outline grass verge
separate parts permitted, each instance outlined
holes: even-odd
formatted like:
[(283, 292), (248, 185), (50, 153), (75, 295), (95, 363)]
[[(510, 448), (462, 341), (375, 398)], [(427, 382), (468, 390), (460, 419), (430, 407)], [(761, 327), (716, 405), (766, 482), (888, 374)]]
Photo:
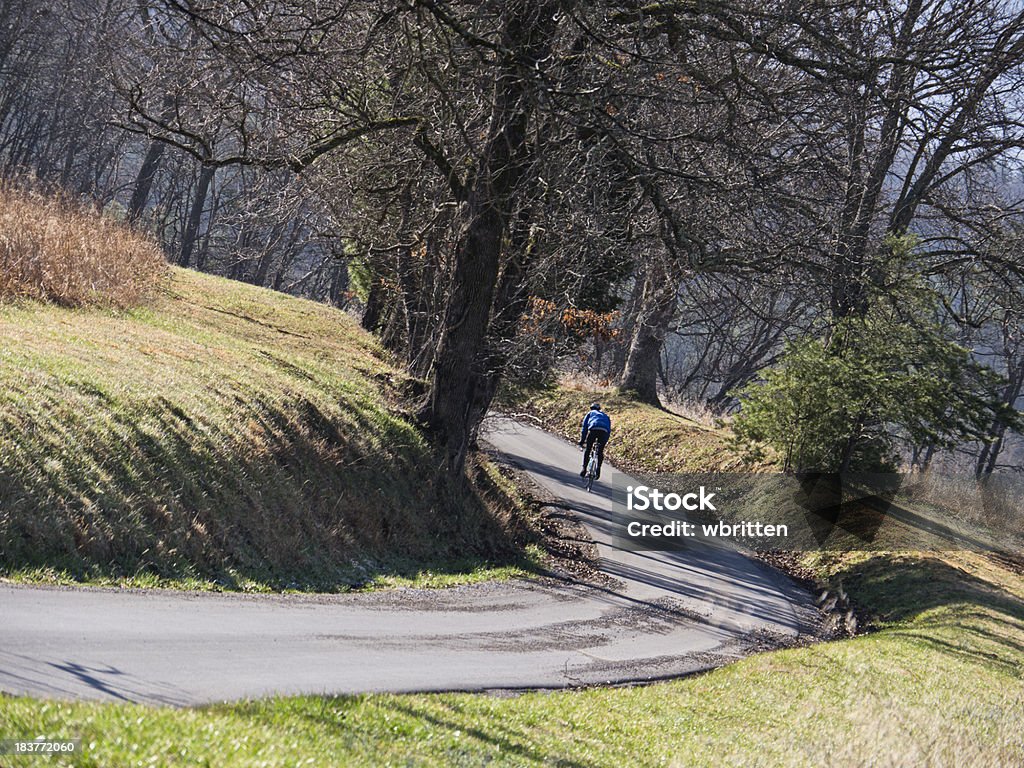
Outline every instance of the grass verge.
[[(510, 698), (466, 694), (288, 698), (178, 710), (129, 705), (45, 702), (22, 698), (0, 699), (0, 720), (4, 736), (81, 737), (86, 751), (62, 764), (81, 766), (207, 765), (226, 766), (543, 766), (857, 766), (1020, 766), (1024, 757), (1024, 582), (1020, 575), (971, 556), (956, 562), (928, 558), (871, 556), (855, 562), (820, 562), (819, 568), (844, 579), (855, 600), (877, 607), (878, 632), (842, 641), (757, 655), (704, 675), (645, 687), (528, 694)], [(8, 765), (45, 763), (39, 758), (8, 759)]]
[(523, 554), (514, 504), (491, 466), (474, 467), (475, 488), (439, 488), (436, 457), (401, 410), (408, 379), (346, 314), (315, 303), (192, 272), (173, 270), (165, 287), (145, 307), (123, 310), (70, 308), (29, 302), (0, 307), (0, 576), (20, 581), (249, 590), (289, 589), (334, 591), (369, 585), (458, 583), (532, 571), (536, 558)]

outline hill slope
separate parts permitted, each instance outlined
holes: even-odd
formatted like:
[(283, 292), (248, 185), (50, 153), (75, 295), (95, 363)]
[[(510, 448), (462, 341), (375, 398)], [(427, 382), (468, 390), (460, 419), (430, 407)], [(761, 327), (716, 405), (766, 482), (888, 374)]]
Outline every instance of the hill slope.
[(0, 576), (41, 568), (81, 579), (133, 577), (137, 583), (152, 577), (213, 582), (229, 587), (264, 586), (332, 587), (365, 580), (376, 571), (438, 565), (464, 558), (515, 557), (505, 532), (475, 496), (439, 505), (432, 482), (434, 463), (426, 443), (397, 409), (405, 379), (371, 338), (342, 312), (311, 302), (188, 271), (174, 270), (160, 295), (145, 308), (126, 311), (68, 309), (34, 303), (0, 306)]
[[(500, 697), (468, 694), (378, 695), (351, 697), (300, 697), (181, 710), (122, 704), (71, 703), (0, 697), (0, 714), (13, 734), (81, 735), (89, 750), (74, 764), (191, 764), (202, 760), (219, 765), (346, 765), (684, 765), (845, 766), (854, 765), (1017, 766), (1024, 762), (1024, 576), (1021, 563), (976, 553), (859, 553), (805, 555), (802, 565), (833, 586), (842, 582), (873, 632), (841, 641), (756, 655), (705, 675), (648, 686)], [(650, 470), (693, 468), (693, 461), (665, 465), (665, 451), (690, 446), (691, 427), (684, 422), (679, 432), (666, 431), (656, 445), (633, 443), (630, 430), (618, 430), (619, 450)], [(668, 426), (673, 418), (638, 405), (636, 413)], [(587, 402), (591, 394), (555, 395)], [(620, 415), (631, 406), (624, 402), (615, 406)], [(214, 729), (224, 738), (209, 739)]]

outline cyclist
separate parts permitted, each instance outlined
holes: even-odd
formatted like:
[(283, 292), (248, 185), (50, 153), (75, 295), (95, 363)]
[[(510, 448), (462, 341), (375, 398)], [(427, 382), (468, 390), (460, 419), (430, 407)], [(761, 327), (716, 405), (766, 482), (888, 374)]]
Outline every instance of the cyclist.
[(594, 402), (582, 422), (581, 437), (579, 443), (580, 447), (584, 448), (583, 467), (580, 473), (581, 478), (586, 477), (586, 470), (592, 451), (596, 445), (598, 461), (598, 470), (597, 475), (599, 479), (603, 458), (604, 448), (610, 436), (611, 430), (611, 421), (608, 415), (603, 412), (599, 403)]

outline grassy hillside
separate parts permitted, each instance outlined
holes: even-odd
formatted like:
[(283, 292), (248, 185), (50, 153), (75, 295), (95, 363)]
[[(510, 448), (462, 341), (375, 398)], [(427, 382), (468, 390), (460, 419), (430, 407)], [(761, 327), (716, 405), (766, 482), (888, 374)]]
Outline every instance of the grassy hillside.
[(434, 460), (420, 435), (399, 412), (405, 378), (346, 314), (322, 305), (188, 271), (174, 270), (157, 296), (142, 309), (70, 309), (30, 301), (0, 306), (0, 576), (151, 583), (160, 578), (189, 586), (337, 588), (388, 573), (412, 573), (427, 568), (455, 571), (478, 568), (489, 558), (511, 563), (517, 556), (500, 517), (500, 495), (492, 482), (490, 503), (469, 495), (438, 504), (433, 484)]
[[(117, 765), (332, 766), (336, 765), (511, 766), (860, 766), (1009, 767), (1024, 764), (1024, 574), (1019, 563), (980, 554), (851, 553), (806, 556), (802, 564), (824, 581), (842, 581), (874, 631), (845, 640), (761, 654), (704, 675), (639, 688), (527, 694), (512, 698), (467, 694), (293, 698), (180, 710), (127, 705), (43, 702), (22, 698), (0, 698), (0, 718), (9, 733), (82, 738), (88, 749), (71, 765)], [(681, 424), (678, 432), (663, 431), (664, 445), (625, 445), (630, 430), (619, 430), (620, 448), (639, 462), (664, 470), (664, 456), (681, 447), (683, 460), (693, 459), (685, 448), (698, 426), (636, 406), (636, 417)], [(620, 420), (634, 405), (615, 402)], [(556, 395), (589, 402), (590, 394)], [(567, 399), (566, 418), (578, 404)]]

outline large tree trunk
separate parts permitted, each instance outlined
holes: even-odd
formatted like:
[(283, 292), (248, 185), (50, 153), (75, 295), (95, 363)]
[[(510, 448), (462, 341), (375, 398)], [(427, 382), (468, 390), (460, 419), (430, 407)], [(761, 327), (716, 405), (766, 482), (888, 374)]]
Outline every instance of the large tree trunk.
[(283, 238), (283, 233), (287, 223), (279, 221), (273, 225), (267, 239), (267, 244), (260, 255), (250, 282), (257, 286), (265, 286), (272, 265)]
[(664, 270), (652, 264), (646, 271), (639, 311), (633, 330), (628, 352), (619, 385), (620, 390), (628, 392), (641, 401), (660, 406), (657, 390), (657, 384), (661, 355), (667, 330), (675, 314), (677, 303), (677, 283)]
[(613, 341), (611, 347), (612, 353), (604, 370), (599, 369), (597, 373), (605, 375), (609, 380), (620, 381), (625, 366), (631, 342), (641, 307), (642, 288), (634, 288), (629, 294), (622, 316), (619, 329), (619, 334)]
[(478, 199), (470, 204), (470, 221), (457, 253), (453, 288), (444, 321), (444, 330), (434, 362), (424, 420), (438, 442), (445, 450), (446, 467), (450, 473), (461, 473), (472, 429), (471, 408), (478, 395), (477, 388), (485, 384), (487, 371), (481, 369), (495, 284), (499, 269), (502, 239), (505, 229), (501, 214), (493, 204)]
[(139, 218), (146, 207), (155, 177), (158, 171), (167, 145), (159, 140), (152, 140), (136, 179), (135, 185), (128, 211), (128, 220), (133, 221)]
[(372, 333), (376, 332), (380, 327), (384, 308), (383, 289), (379, 276), (373, 271), (370, 283), (367, 289), (367, 296), (364, 311), (361, 320), (361, 326), (366, 330)]
[[(997, 417), (989, 429), (989, 440), (985, 442), (976, 462), (976, 477), (981, 478), (992, 474), (996, 467), (998, 458), (1004, 446), (1005, 436), (1007, 425), (1001, 418)], [(1007, 405), (1013, 407), (1024, 389), (1024, 363), (1017, 371), (1013, 372), (1003, 394), (1003, 402)]]
[(401, 289), (401, 319), (404, 325), (396, 330), (392, 348), (401, 352), (407, 363), (411, 364), (418, 350), (420, 341), (417, 336), (418, 308), (422, 300), (423, 287), (418, 279), (417, 271), (413, 263), (414, 234), (411, 230), (411, 223), (413, 216), (412, 184), (408, 183), (401, 193), (401, 212), (398, 230), (400, 245), (396, 254), (396, 264), (399, 284)]
[(501, 383), (502, 374), (507, 366), (510, 351), (515, 343), (523, 317), (529, 305), (530, 293), (527, 282), (529, 266), (535, 254), (530, 239), (530, 225), (533, 214), (531, 207), (527, 206), (520, 209), (511, 233), (507, 240), (514, 256), (506, 260), (498, 282), (493, 303), (495, 308), (491, 318), (487, 346), (484, 356), (483, 375), (474, 392), (474, 399), (470, 407), (470, 442), (475, 441), (479, 425), (485, 417)]
[(349, 286), (349, 277), (347, 261), (339, 259), (333, 267), (330, 284), (329, 293), (329, 298), (331, 305), (338, 307), (342, 307), (342, 298)]
[[(841, 213), (830, 294), (831, 311), (835, 319), (865, 315), (869, 308), (869, 284), (872, 270), (868, 252), (871, 225), (879, 205), (885, 185), (898, 154), (901, 138), (905, 129), (909, 95), (918, 71), (911, 55), (906, 60), (894, 65), (885, 86), (887, 105), (878, 128), (877, 142), (873, 145), (874, 159), (870, 160), (868, 134), (871, 120), (869, 107), (862, 95), (860, 83), (851, 83), (848, 118), (850, 166), (843, 209)], [(915, 28), (922, 12), (923, 0), (911, 0), (903, 11), (896, 46), (896, 51), (907, 52), (912, 48)], [(895, 235), (903, 235), (910, 222), (910, 217), (888, 230)]]
[(191, 256), (197, 239), (208, 192), (215, 173), (215, 167), (204, 165), (201, 170), (196, 192), (193, 198), (185, 231), (183, 235), (180, 253), (178, 262), (180, 266), (186, 267), (190, 266)]
[(431, 371), (428, 394), (421, 418), (443, 451), (448, 475), (461, 475), (471, 438), (493, 395), (495, 371), (488, 347), (488, 333), (492, 311), (504, 309), (493, 306), (512, 205), (532, 156), (527, 130), (535, 101), (531, 83), (536, 67), (549, 53), (559, 2), (523, 1), (508, 9), (503, 42), (506, 51), (495, 83), (487, 141), (465, 203), (465, 223), (454, 257), (453, 284), (446, 307), (443, 329)]
[(444, 306), (443, 287), (447, 284), (442, 256), (442, 242), (438, 232), (444, 232), (449, 221), (438, 225), (438, 231), (428, 233), (422, 245), (422, 267), (417, 269), (416, 289), (411, 308), (407, 306), (407, 311), (411, 316), (410, 321), (408, 347), (408, 369), (413, 376), (424, 379), (428, 376), (438, 345), (438, 318)]

